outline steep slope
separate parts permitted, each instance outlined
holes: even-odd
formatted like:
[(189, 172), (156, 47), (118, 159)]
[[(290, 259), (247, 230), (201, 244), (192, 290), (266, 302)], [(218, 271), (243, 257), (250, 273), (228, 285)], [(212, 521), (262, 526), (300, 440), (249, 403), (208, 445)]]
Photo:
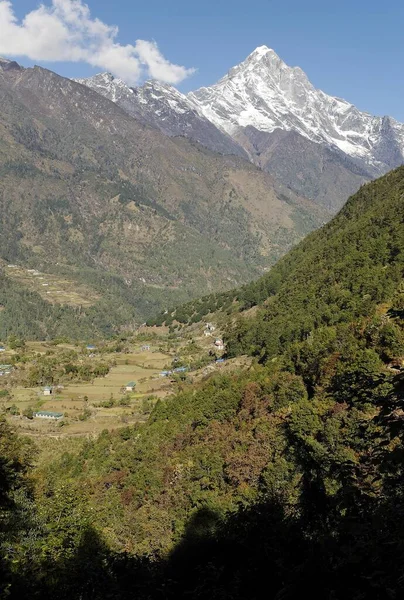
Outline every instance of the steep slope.
[(142, 87), (132, 88), (126, 85), (122, 80), (115, 78), (110, 73), (103, 73), (84, 79), (74, 80), (94, 90), (112, 101), (143, 123), (158, 129), (168, 136), (183, 136), (193, 140), (216, 152), (224, 154), (234, 154), (248, 159), (248, 155), (241, 146), (202, 115), (198, 113), (186, 97), (173, 87), (156, 81), (148, 81)]
[[(92, 284), (98, 292), (108, 296), (113, 330), (126, 321), (131, 310), (135, 320), (142, 320), (156, 309), (214, 289), (224, 289), (254, 277), (301, 237), (327, 217), (312, 204), (285, 190), (282, 194), (276, 191), (272, 179), (241, 159), (216, 155), (184, 139), (171, 139), (137, 121), (112, 102), (91, 90), (42, 68), (22, 69), (15, 63), (4, 62), (5, 68), (0, 69), (1, 129), (0, 142), (1, 258), (48, 272), (59, 272), (70, 278)], [(125, 317), (115, 312), (118, 306), (123, 306)], [(17, 326), (17, 320), (10, 320), (9, 327)]]
[[(276, 354), (285, 344), (306, 339), (317, 327), (351, 320), (359, 316), (371, 313), (377, 303), (383, 303), (391, 298), (395, 290), (400, 289), (404, 271), (404, 221), (403, 217), (404, 195), (404, 167), (400, 167), (374, 182), (365, 185), (352, 197), (332, 221), (307, 237), (276, 264), (266, 275), (238, 290), (208, 296), (178, 308), (169, 315), (170, 319), (187, 324), (197, 313), (200, 320), (210, 312), (221, 311), (228, 326), (228, 350), (230, 354), (246, 353), (257, 355), (265, 361), (272, 352)], [(237, 316), (240, 312), (240, 317), (234, 323), (228, 315)], [(256, 315), (249, 319), (252, 306)], [(160, 315), (163, 320), (168, 318)]]
[(401, 309), (404, 300), (402, 290), (404, 274), (404, 166), (363, 187), (328, 225), (310, 235), (297, 247), (277, 263), (267, 276), (244, 288), (238, 296), (242, 308), (248, 308), (256, 304), (262, 304), (261, 309), (253, 319), (248, 319), (248, 332), (245, 328), (246, 322), (242, 319), (230, 329), (228, 337), (230, 353), (247, 352), (260, 356), (265, 361), (287, 344), (308, 339), (317, 328), (336, 325), (374, 314), (376, 305), (387, 303), (386, 311), (393, 299), (396, 307)]
[(271, 133), (260, 131), (251, 126), (247, 126), (236, 136), (248, 152), (252, 162), (271, 174), (290, 189), (297, 191), (305, 197), (312, 198), (320, 205), (325, 207), (333, 213), (342, 207), (348, 197), (358, 190), (360, 186), (371, 178), (368, 170), (338, 149), (314, 142), (294, 131), (285, 131), (277, 128)]
[[(39, 596), (66, 598), (81, 596), (90, 586), (95, 598), (141, 599), (216, 598), (237, 600), (266, 598), (292, 600), (305, 596), (321, 599), (400, 598), (403, 593), (404, 525), (399, 517), (404, 512), (402, 459), (404, 451), (404, 311), (403, 288), (404, 255), (403, 214), (404, 167), (363, 188), (331, 223), (305, 240), (254, 286), (247, 286), (239, 296), (250, 302), (264, 302), (263, 315), (251, 319), (247, 313), (230, 343), (233, 352), (248, 350), (268, 359), (265, 366), (253, 364), (250, 369), (234, 373), (224, 365), (215, 367), (228, 372), (215, 374), (198, 385), (184, 384), (179, 393), (157, 403), (147, 423), (104, 434), (56, 461), (52, 458), (36, 475), (37, 488), (34, 525), (39, 546), (32, 550), (33, 529), (20, 533), (13, 553), (9, 552), (10, 580), (21, 584), (11, 588), (10, 597)], [(58, 559), (52, 562), (52, 578), (40, 576), (50, 568), (44, 556)], [(11, 566), (18, 560), (17, 578)], [(85, 576), (71, 577), (73, 571)]]

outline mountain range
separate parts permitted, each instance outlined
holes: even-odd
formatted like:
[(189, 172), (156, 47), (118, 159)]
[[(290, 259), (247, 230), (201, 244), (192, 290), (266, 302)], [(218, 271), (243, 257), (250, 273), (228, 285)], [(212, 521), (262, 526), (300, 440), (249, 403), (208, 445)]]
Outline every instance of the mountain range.
[[(1, 289), (0, 336), (13, 334), (43, 337), (69, 334), (78, 337), (111, 334), (124, 326), (133, 327), (161, 311), (209, 293), (232, 289), (260, 276), (307, 233), (329, 220), (351, 194), (364, 183), (404, 161), (404, 126), (388, 117), (380, 118), (359, 111), (353, 105), (315, 89), (301, 69), (288, 67), (271, 49), (261, 46), (213, 86), (184, 95), (171, 86), (152, 81), (134, 89), (106, 72), (85, 80), (69, 80), (41, 67), (23, 68), (14, 61), (0, 58), (0, 241)], [(24, 289), (26, 278), (13, 278), (13, 272), (3, 267), (8, 263), (52, 275), (72, 290), (85, 285), (90, 299), (85, 305), (72, 301), (66, 305), (54, 295), (51, 300), (36, 288)], [(36, 304), (36, 319), (32, 319), (31, 305)]]
[(330, 213), (284, 186), (242, 157), (231, 153), (232, 139), (209, 125), (228, 146), (224, 156), (182, 136), (170, 137), (136, 117), (94, 90), (40, 67), (26, 69), (4, 58), (0, 63), (0, 234), (1, 260), (25, 267), (59, 275), (72, 282), (89, 284), (102, 299), (91, 308), (72, 306), (71, 310), (80, 310), (80, 319), (69, 313), (69, 318), (54, 317), (45, 310), (33, 320), (30, 309), (34, 298), (22, 299), (17, 319), (15, 295), (0, 314), (0, 331), (2, 336), (12, 333), (43, 337), (63, 332), (79, 336), (115, 331), (123, 324), (132, 326), (163, 308), (212, 291), (230, 289), (261, 274), (303, 236), (329, 218)]
[(182, 135), (196, 141), (217, 152), (247, 156), (255, 164), (274, 175), (278, 180), (298, 193), (336, 212), (351, 194), (364, 182), (376, 177), (401, 164), (404, 159), (404, 125), (387, 116), (375, 117), (359, 110), (347, 101), (328, 95), (314, 87), (300, 68), (287, 66), (274, 51), (265, 46), (260, 46), (214, 85), (184, 95), (171, 86), (149, 81), (139, 88), (132, 88), (107, 73), (79, 81), (115, 102), (130, 114), (172, 136)]
[[(0, 598), (33, 598), (111, 600), (230, 600), (363, 599), (396, 600), (404, 596), (404, 331), (404, 165), (361, 187), (329, 222), (313, 231), (338, 205), (330, 191), (309, 200), (241, 156), (247, 129), (266, 158), (280, 154), (278, 168), (291, 179), (297, 164), (313, 168), (301, 172), (302, 183), (323, 164), (322, 193), (346, 173), (366, 179), (401, 154), (400, 125), (389, 120), (390, 134), (377, 129), (377, 119), (355, 121), (355, 128), (368, 127), (369, 137), (357, 135), (335, 112), (333, 129), (312, 124), (327, 122), (327, 110), (315, 115), (309, 132), (307, 113), (298, 130), (275, 127), (246, 125), (234, 106), (231, 126), (225, 132), (194, 107), (191, 117), (196, 130), (208, 120), (218, 143), (239, 143), (240, 152), (219, 153), (181, 134), (160, 123), (147, 123), (147, 99), (138, 117), (97, 91), (39, 67), (25, 69), (13, 62), (0, 59), (0, 334), (53, 339), (33, 346), (12, 338), (11, 377), (1, 377), (0, 458)], [(97, 372), (106, 374), (112, 365), (124, 366), (124, 378), (140, 366), (137, 391), (103, 403), (95, 390), (84, 396)], [(76, 298), (92, 289), (81, 306), (45, 301), (39, 292), (27, 291), (13, 272), (28, 280), (38, 275), (47, 287), (49, 275), (76, 286)], [(155, 378), (158, 366), (149, 351), (173, 366), (166, 394), (149, 396), (142, 384)], [(42, 426), (32, 419), (44, 400), (36, 383), (53, 384), (52, 405), (65, 413), (38, 412), (59, 421)], [(165, 322), (169, 332), (142, 329), (134, 334), (122, 331), (160, 307), (157, 326)], [(56, 335), (78, 340), (121, 332), (114, 340), (82, 351)], [(241, 286), (177, 306), (181, 298), (197, 297), (201, 290), (221, 290), (251, 279), (277, 261), (264, 275)], [(226, 79), (220, 97), (208, 101), (209, 91), (190, 94), (214, 113), (227, 94)], [(225, 343), (219, 356), (204, 332), (206, 319)], [(275, 58), (261, 47), (253, 55), (254, 85), (259, 89), (255, 65)], [(290, 96), (296, 77), (307, 91), (306, 78), (288, 71)], [(88, 420), (91, 427), (80, 441), (76, 424)], [(119, 425), (110, 426), (117, 405), (124, 408)], [(93, 428), (100, 407), (102, 431)], [(25, 438), (13, 429), (24, 422)], [(70, 441), (65, 426), (73, 425)]]

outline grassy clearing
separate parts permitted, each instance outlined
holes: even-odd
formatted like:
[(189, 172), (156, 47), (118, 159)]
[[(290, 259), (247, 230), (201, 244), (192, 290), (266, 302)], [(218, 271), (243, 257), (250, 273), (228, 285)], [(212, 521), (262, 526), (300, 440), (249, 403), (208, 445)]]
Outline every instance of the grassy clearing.
[[(106, 360), (113, 358), (116, 363), (105, 377), (95, 378), (92, 382), (80, 383), (71, 383), (56, 391), (50, 396), (43, 396), (43, 388), (31, 388), (15, 387), (12, 391), (12, 396), (3, 403), (8, 406), (14, 404), (20, 412), (20, 416), (9, 417), (20, 431), (32, 435), (43, 435), (60, 437), (97, 434), (105, 428), (110, 429), (121, 427), (133, 422), (145, 420), (153, 405), (153, 400), (144, 401), (152, 396), (156, 399), (164, 397), (172, 391), (173, 387), (169, 379), (159, 377), (160, 372), (172, 359), (171, 355), (151, 350), (146, 352), (135, 352), (127, 354), (105, 355)], [(30, 407), (34, 409), (65, 413), (62, 421), (51, 421), (25, 418), (21, 413)], [(129, 381), (136, 381), (137, 385), (134, 392), (126, 392), (124, 388)], [(46, 346), (35, 342), (31, 347), (38, 352), (47, 350)], [(125, 403), (120, 403), (123, 397)]]

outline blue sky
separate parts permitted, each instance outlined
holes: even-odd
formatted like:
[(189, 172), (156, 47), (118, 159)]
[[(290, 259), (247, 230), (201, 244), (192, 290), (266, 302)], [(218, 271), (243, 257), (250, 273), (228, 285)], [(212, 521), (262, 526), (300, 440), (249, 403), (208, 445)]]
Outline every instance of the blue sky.
[[(187, 68), (197, 68), (196, 72), (177, 85), (183, 92), (213, 83), (244, 58), (257, 46), (264, 44), (274, 49), (287, 64), (299, 66), (306, 72), (313, 84), (328, 93), (342, 97), (354, 103), (361, 109), (379, 115), (388, 114), (404, 122), (404, 79), (403, 75), (404, 55), (404, 0), (377, 1), (373, 0), (357, 0), (333, 2), (326, 0), (290, 0), (286, 1), (258, 0), (251, 2), (236, 0), (206, 0), (202, 2), (179, 0), (149, 0), (143, 3), (130, 0), (87, 0), (92, 15), (109, 25), (116, 25), (120, 28), (115, 40), (122, 45), (134, 44), (138, 39), (156, 42), (161, 52), (168, 61)], [(18, 56), (19, 63), (29, 66), (35, 62), (49, 67), (65, 76), (85, 76), (104, 70), (81, 62), (30, 60), (24, 56)], [(10, 0), (15, 16), (19, 19), (39, 6), (38, 0)], [(45, 5), (51, 4), (51, 0), (42, 0)]]

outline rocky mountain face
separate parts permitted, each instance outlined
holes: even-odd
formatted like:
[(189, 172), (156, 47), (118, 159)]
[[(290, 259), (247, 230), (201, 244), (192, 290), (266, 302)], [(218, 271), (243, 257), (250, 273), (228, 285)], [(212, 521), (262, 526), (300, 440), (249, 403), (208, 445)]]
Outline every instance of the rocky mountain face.
[(89, 87), (120, 106), (129, 114), (143, 123), (158, 129), (168, 136), (183, 136), (193, 140), (216, 152), (223, 154), (234, 154), (248, 159), (247, 152), (234, 140), (226, 133), (218, 128), (195, 109), (186, 97), (172, 86), (154, 81), (148, 81), (142, 87), (134, 88), (129, 87), (122, 80), (115, 78), (109, 73), (102, 73), (86, 79), (76, 79), (75, 81)]
[(40, 67), (24, 69), (12, 62), (0, 62), (0, 259), (49, 272), (63, 273), (66, 277), (92, 285), (99, 295), (108, 295), (111, 327), (127, 321), (129, 312), (139, 321), (160, 309), (217, 290), (231, 288), (260, 274), (301, 237), (329, 218), (329, 213), (274, 182), (273, 178), (242, 158), (216, 154), (182, 137), (168, 137), (158, 130), (144, 125), (114, 103), (89, 88)]
[(254, 51), (244, 62), (233, 68), (216, 84), (208, 88), (201, 88), (188, 96), (210, 120), (232, 135), (236, 133), (240, 127), (252, 126), (261, 131), (271, 132), (278, 128), (289, 131), (294, 131), (315, 142), (338, 148), (351, 157), (359, 159), (375, 169), (394, 167), (390, 153), (380, 152), (380, 146), (387, 135), (401, 147), (401, 160), (404, 147), (404, 126), (389, 117), (379, 118), (360, 111), (353, 105), (339, 98), (330, 96), (314, 88), (304, 72), (298, 67), (288, 67), (274, 51), (263, 45)]
[(340, 208), (351, 194), (372, 177), (369, 171), (338, 149), (314, 142), (294, 131), (288, 131), (276, 129), (271, 133), (260, 131), (251, 125), (239, 132), (238, 137), (248, 152), (253, 162), (272, 175), (290, 189), (297, 191), (305, 197), (314, 199), (317, 203), (333, 213)]
[[(315, 88), (300, 67), (288, 67), (274, 51), (262, 45), (214, 85), (183, 95), (173, 88), (150, 81), (142, 87), (131, 90), (121, 82), (103, 74), (81, 82), (110, 98), (130, 113), (169, 135), (183, 135), (219, 152), (240, 154), (244, 151), (252, 162), (275, 176), (285, 185), (335, 212), (362, 183), (378, 176), (404, 162), (404, 125), (389, 117), (375, 117), (359, 110), (347, 101), (330, 96)], [(234, 141), (229, 146), (229, 138)]]

